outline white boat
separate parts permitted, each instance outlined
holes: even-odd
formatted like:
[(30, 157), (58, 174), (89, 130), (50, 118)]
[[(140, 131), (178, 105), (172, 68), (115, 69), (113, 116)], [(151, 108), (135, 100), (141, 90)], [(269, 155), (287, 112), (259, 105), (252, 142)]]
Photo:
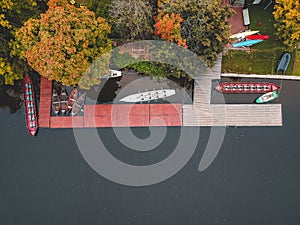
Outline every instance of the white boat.
[(148, 91), (140, 93), (130, 95), (120, 99), (120, 101), (125, 102), (142, 102), (155, 100), (159, 99), (163, 99), (176, 94), (175, 90), (171, 89), (161, 89), (163, 90), (158, 90)]
[(247, 36), (255, 34), (259, 32), (260, 31), (244, 31), (246, 32), (237, 33), (230, 36), (230, 38), (237, 38), (237, 39), (241, 38), (245, 38)]
[(74, 116), (78, 114), (81, 110), (85, 102), (86, 94), (87, 93), (83, 93), (72, 106), (72, 108), (71, 115)]
[(122, 72), (117, 70), (110, 70), (110, 74), (108, 74), (101, 76), (100, 74), (99, 79), (106, 78), (106, 79), (120, 77), (122, 76)]

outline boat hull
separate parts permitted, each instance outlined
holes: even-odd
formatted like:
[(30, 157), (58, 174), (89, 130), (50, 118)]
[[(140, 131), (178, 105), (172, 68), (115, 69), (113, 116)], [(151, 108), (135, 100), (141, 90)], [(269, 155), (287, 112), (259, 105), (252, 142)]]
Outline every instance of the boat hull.
[(255, 34), (259, 32), (258, 30), (256, 31), (247, 31), (239, 33), (234, 34), (229, 37), (233, 39), (234, 38), (236, 38), (237, 39), (246, 37), (247, 36)]
[(256, 34), (247, 36), (246, 35), (246, 39), (251, 40), (265, 40), (269, 39), (270, 36), (266, 35), (263, 35)]
[(285, 53), (281, 58), (278, 65), (276, 69), (276, 73), (277, 73), (281, 70), (283, 71), (283, 75), (285, 73), (288, 67), (291, 57), (292, 56), (288, 53)]
[(280, 89), (280, 86), (277, 85), (272, 83), (266, 82), (224, 82), (215, 87), (215, 91), (216, 90), (222, 93), (236, 94), (238, 93), (242, 94), (253, 93), (263, 93), (272, 92)]
[(52, 109), (57, 116), (59, 112), (60, 110), (60, 99), (58, 95), (56, 90), (54, 88), (52, 91)]
[(77, 101), (78, 96), (78, 92), (77, 88), (73, 88), (73, 89), (70, 94), (68, 100), (68, 111), (71, 111), (72, 109), (73, 104)]
[(63, 114), (65, 114), (66, 111), (68, 111), (68, 98), (67, 93), (65, 88), (63, 87), (61, 91), (60, 98), (60, 109)]
[(87, 93), (83, 93), (77, 100), (73, 105), (72, 108), (71, 115), (74, 116), (78, 114), (81, 110), (85, 102), (86, 94)]
[(148, 91), (140, 93), (130, 95), (123, 98), (118, 101), (127, 102), (142, 102), (156, 100), (165, 98), (176, 94), (175, 90), (169, 89), (164, 89), (162, 90), (158, 90)]
[(232, 44), (232, 47), (249, 47), (255, 44), (257, 44), (263, 41), (264, 40), (247, 40), (245, 41), (244, 41)]
[(35, 136), (38, 128), (37, 114), (36, 110), (36, 106), (34, 92), (33, 84), (31, 78), (27, 75), (26, 75), (23, 81), (23, 90), (25, 107), (26, 123), (27, 128), (31, 136)]
[(256, 103), (260, 104), (262, 103), (266, 103), (278, 98), (278, 94), (277, 91), (273, 91), (275, 92), (270, 92), (262, 95), (255, 100)]

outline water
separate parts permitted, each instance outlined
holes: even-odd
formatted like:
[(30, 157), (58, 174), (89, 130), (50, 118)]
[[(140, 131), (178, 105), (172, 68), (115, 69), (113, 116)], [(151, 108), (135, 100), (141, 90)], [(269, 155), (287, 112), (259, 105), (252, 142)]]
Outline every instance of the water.
[[(197, 169), (210, 132), (210, 128), (201, 128), (200, 141), (192, 158), (180, 172), (166, 181), (155, 185), (143, 187), (132, 187), (120, 185), (107, 180), (91, 169), (81, 155), (74, 138), (72, 129), (40, 129), (36, 137), (30, 137), (26, 129), (23, 113), (24, 109), (12, 114), (5, 108), (0, 108), (0, 133), (1, 139), (0, 162), (0, 225), (65, 224), (137, 225), (170, 224), (178, 225), (215, 224), (266, 224), (280, 225), (284, 224), (295, 225), (300, 223), (300, 186), (299, 173), (300, 169), (299, 132), (300, 99), (299, 82), (291, 81), (284, 81), (279, 101), (283, 106), (283, 126), (266, 128), (258, 127), (244, 127), (228, 128), (222, 147), (217, 157), (208, 169), (200, 173)], [(106, 145), (110, 147), (114, 156), (137, 165), (153, 163), (162, 160), (170, 153), (181, 128), (168, 128), (168, 138), (154, 151), (142, 154), (127, 149), (116, 141), (112, 141), (113, 129), (102, 129), (98, 130)], [(140, 137), (146, 137), (150, 134), (148, 128), (137, 128), (132, 130)]]

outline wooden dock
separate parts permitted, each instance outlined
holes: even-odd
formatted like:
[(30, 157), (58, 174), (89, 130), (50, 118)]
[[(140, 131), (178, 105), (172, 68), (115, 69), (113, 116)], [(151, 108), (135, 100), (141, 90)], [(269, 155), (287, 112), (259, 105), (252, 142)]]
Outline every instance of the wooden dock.
[(100, 127), (137, 127), (160, 126), (282, 126), (282, 117), (281, 104), (211, 104), (211, 96), (212, 80), (221, 79), (221, 56), (212, 69), (208, 69), (204, 74), (200, 74), (195, 77), (194, 94), (193, 104), (181, 105), (183, 104), (110, 104), (88, 105), (84, 106), (84, 116), (51, 116), (51, 105), (52, 83), (41, 76), (40, 90), (39, 123), (39, 127), (57, 128), (77, 128)]
[(194, 92), (194, 100), (192, 105), (183, 105), (183, 126), (282, 126), (282, 117), (281, 104), (260, 104), (262, 105), (254, 104), (211, 104), (211, 84), (212, 80), (219, 79), (221, 78), (221, 57), (220, 57), (214, 67), (206, 72), (205, 74), (200, 74), (193, 79), (195, 79)]

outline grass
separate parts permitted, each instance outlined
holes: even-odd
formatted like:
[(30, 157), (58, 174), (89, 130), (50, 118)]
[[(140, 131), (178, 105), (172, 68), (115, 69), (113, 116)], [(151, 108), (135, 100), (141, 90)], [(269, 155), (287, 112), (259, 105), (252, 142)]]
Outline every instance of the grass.
[(300, 51), (296, 51), (295, 56), (295, 61), (294, 66), (295, 64), (294, 69), (294, 75), (296, 75), (300, 76)]
[[(250, 23), (249, 29), (254, 30), (258, 30), (262, 34), (269, 35), (270, 38), (256, 45), (253, 45), (250, 52), (234, 50), (230, 50), (224, 55), (222, 65), (222, 73), (243, 73), (248, 74), (252, 73), (257, 74), (274, 74), (278, 63), (280, 59), (284, 52), (288, 52), (286, 48), (278, 39), (274, 34), (275, 33), (275, 29), (273, 25), (275, 22), (274, 18), (272, 14), (273, 6), (271, 6), (266, 10), (263, 9), (263, 5), (253, 5), (249, 7), (249, 14), (251, 25)], [(291, 61), (287, 70), (286, 73), (291, 75), (297, 73), (299, 74), (300, 66), (300, 57), (298, 52), (298, 71), (293, 72), (293, 67), (295, 59), (295, 53), (290, 52), (291, 56)], [(261, 25), (257, 26), (259, 22)]]

